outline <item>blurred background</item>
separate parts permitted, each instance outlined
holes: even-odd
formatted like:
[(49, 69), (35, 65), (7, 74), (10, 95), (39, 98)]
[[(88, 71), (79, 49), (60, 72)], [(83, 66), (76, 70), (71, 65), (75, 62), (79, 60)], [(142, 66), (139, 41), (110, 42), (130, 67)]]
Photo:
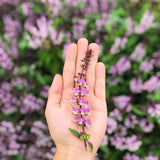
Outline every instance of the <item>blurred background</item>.
[(108, 106), (108, 124), (106, 134), (100, 147), (97, 153), (96, 160), (160, 160), (160, 54), (160, 0), (0, 0), (0, 160), (52, 160), (56, 149), (49, 135), (44, 115), (45, 106), (49, 87), (53, 78), (56, 73), (62, 74), (62, 70), (64, 62), (67, 47), (72, 41), (76, 43), (79, 38), (84, 37), (88, 39), (89, 43), (95, 42), (100, 46), (100, 52), (99, 61), (104, 62), (106, 67), (106, 98)]

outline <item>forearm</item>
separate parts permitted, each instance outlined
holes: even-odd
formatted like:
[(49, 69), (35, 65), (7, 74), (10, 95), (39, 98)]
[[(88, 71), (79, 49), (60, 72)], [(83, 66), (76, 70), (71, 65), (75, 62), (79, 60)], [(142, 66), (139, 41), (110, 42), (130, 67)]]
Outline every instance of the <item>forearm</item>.
[(72, 148), (60, 147), (62, 148), (58, 148), (55, 155), (53, 160), (94, 160), (94, 156), (92, 153), (91, 155), (89, 151), (87, 151), (83, 150), (85, 151), (83, 151), (76, 148)]

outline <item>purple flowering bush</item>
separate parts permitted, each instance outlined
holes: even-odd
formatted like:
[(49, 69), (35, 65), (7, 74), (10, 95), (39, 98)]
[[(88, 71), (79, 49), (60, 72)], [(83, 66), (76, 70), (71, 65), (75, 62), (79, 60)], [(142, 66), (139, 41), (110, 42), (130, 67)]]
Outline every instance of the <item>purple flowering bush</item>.
[[(106, 96), (108, 107), (108, 123), (106, 133), (97, 154), (96, 159), (105, 160), (156, 160), (160, 159), (160, 140), (159, 136), (160, 130), (160, 48), (159, 44), (160, 40), (160, 18), (159, 13), (160, 9), (159, 0), (142, 1), (138, 0), (125, 0), (121, 1), (115, 0), (77, 0), (73, 1), (69, 0), (27, 0), (23, 1), (19, 0), (0, 0), (0, 159), (3, 160), (13, 159), (18, 160), (35, 160), (39, 159), (48, 160), (52, 160), (56, 150), (55, 146), (50, 137), (44, 116), (45, 105), (47, 98), (49, 86), (55, 73), (62, 73), (63, 64), (67, 47), (70, 43), (75, 42), (81, 37), (85, 37), (91, 42), (96, 42), (101, 49), (99, 59), (106, 64)], [(86, 109), (81, 111), (86, 115), (90, 111)], [(73, 112), (77, 113), (76, 108), (73, 108)], [(80, 102), (86, 104), (86, 100)]]

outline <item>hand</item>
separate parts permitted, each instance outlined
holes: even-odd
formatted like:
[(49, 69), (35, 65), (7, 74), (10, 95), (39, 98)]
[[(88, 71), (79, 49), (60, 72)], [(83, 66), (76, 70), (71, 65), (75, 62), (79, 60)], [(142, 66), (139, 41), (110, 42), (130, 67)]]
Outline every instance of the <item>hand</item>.
[[(46, 115), (47, 122), (51, 136), (55, 143), (57, 148), (54, 160), (58, 160), (63, 159), (75, 160), (88, 160), (93, 159), (101, 143), (104, 136), (106, 130), (107, 120), (107, 109), (105, 97), (105, 67), (103, 63), (99, 62), (97, 64), (99, 49), (98, 44), (92, 43), (88, 46), (88, 41), (84, 38), (80, 38), (76, 46), (74, 43), (69, 45), (67, 52), (64, 66), (63, 71), (63, 78), (60, 74), (55, 75), (54, 79), (51, 86), (49, 90), (48, 100), (45, 112), (45, 117)], [(92, 123), (89, 128), (85, 127), (86, 133), (91, 135), (89, 140), (93, 145), (93, 151), (92, 155), (89, 151), (86, 151), (85, 148), (84, 143), (70, 132), (68, 128), (74, 129), (80, 132), (82, 131), (82, 127), (77, 125), (73, 120), (74, 116), (72, 113), (73, 102), (69, 101), (73, 97), (73, 93), (71, 93), (74, 82), (74, 75), (78, 75), (76, 74), (82, 71), (80, 65), (82, 64), (81, 59), (83, 59), (88, 48), (93, 50), (92, 51), (93, 56), (89, 59), (91, 60), (88, 66), (86, 77), (86, 81), (88, 82), (89, 97), (88, 95), (87, 98), (91, 112), (92, 113), (88, 116)]]

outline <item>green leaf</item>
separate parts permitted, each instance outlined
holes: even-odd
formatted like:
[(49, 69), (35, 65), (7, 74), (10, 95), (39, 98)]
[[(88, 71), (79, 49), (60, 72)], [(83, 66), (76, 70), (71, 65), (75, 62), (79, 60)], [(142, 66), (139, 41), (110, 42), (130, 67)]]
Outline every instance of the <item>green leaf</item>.
[(85, 3), (84, 2), (80, 2), (74, 7), (77, 9), (81, 9), (85, 7)]
[(76, 130), (69, 128), (69, 129), (76, 137), (80, 138), (80, 136), (79, 132), (76, 131)]
[(19, 42), (19, 49), (23, 49), (27, 48), (28, 44), (28, 42), (24, 40), (23, 40)]
[(0, 68), (0, 76), (4, 75), (4, 70)]
[(93, 151), (93, 144), (91, 142), (87, 141), (89, 146), (90, 152), (91, 154)]
[(154, 100), (156, 101), (160, 101), (160, 89), (158, 89), (155, 93)]
[(140, 116), (143, 116), (147, 113), (145, 113), (139, 109), (137, 108), (135, 107), (137, 106), (133, 106), (132, 109), (132, 111), (136, 114)]

